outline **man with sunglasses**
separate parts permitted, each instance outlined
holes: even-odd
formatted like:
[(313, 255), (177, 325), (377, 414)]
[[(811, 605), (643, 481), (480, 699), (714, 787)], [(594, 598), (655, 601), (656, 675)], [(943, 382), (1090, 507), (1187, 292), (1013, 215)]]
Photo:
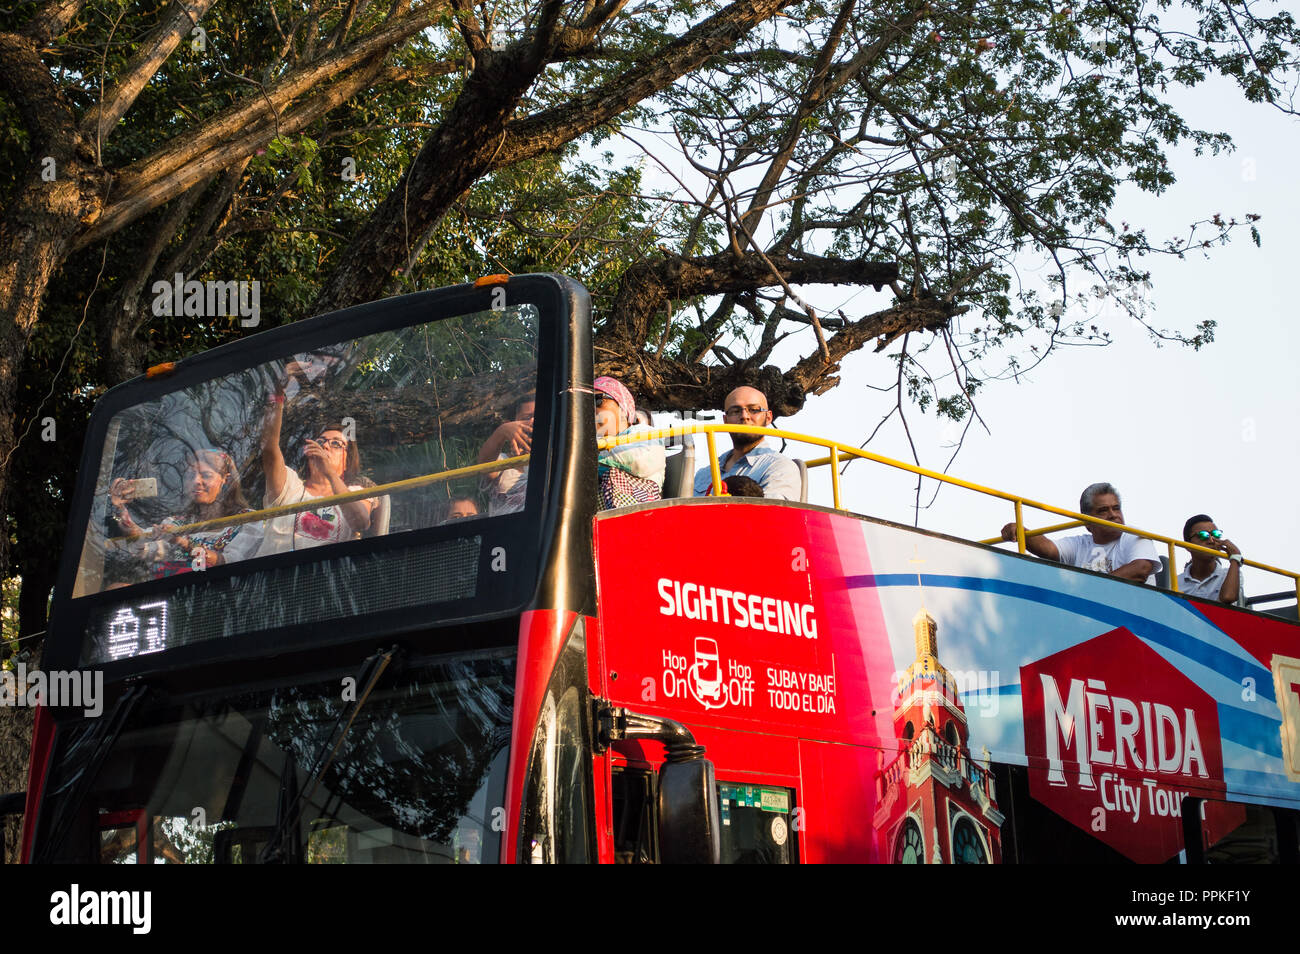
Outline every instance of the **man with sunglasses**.
[(1237, 546), (1226, 538), (1208, 515), (1199, 514), (1187, 519), (1184, 528), (1184, 539), (1189, 542), (1224, 552), (1229, 557), (1225, 566), (1217, 557), (1191, 550), (1191, 559), (1177, 578), (1180, 593), (1230, 604), (1245, 605), (1245, 596), (1241, 581), (1241, 563), (1243, 558)]
[[(750, 477), (760, 485), (765, 497), (799, 501), (801, 497), (801, 480), (798, 468), (794, 461), (765, 445), (762, 435), (731, 434), (733, 449), (718, 458), (722, 479), (735, 475)], [(756, 388), (743, 386), (731, 391), (724, 403), (724, 418), (726, 423), (768, 427), (774, 419), (765, 395)], [(695, 496), (705, 496), (711, 491), (712, 482), (710, 466), (704, 466), (697, 471), (694, 482)]]
[[(1086, 532), (1054, 541), (1040, 535), (1026, 536), (1026, 550), (1039, 557), (1133, 581), (1154, 585), (1154, 571), (1160, 564), (1151, 540), (1112, 527), (1091, 525)], [(1113, 485), (1104, 482), (1091, 485), (1081, 493), (1079, 512), (1118, 524), (1124, 523), (1119, 494)], [(1017, 538), (1015, 522), (1003, 526), (1001, 535), (1003, 540), (1013, 541)]]

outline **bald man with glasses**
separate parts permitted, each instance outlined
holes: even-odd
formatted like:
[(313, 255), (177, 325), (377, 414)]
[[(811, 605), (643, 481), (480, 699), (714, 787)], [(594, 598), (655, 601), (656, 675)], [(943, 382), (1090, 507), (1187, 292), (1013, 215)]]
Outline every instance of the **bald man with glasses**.
[[(794, 461), (765, 444), (765, 438), (759, 435), (732, 433), (733, 450), (719, 456), (720, 477), (743, 476), (751, 478), (761, 486), (765, 497), (799, 501), (801, 496), (801, 480), (798, 468)], [(756, 388), (743, 386), (731, 391), (724, 403), (725, 423), (769, 427), (773, 418), (765, 395)], [(704, 466), (697, 471), (694, 482), (695, 496), (705, 496), (711, 491), (712, 482), (710, 466)]]

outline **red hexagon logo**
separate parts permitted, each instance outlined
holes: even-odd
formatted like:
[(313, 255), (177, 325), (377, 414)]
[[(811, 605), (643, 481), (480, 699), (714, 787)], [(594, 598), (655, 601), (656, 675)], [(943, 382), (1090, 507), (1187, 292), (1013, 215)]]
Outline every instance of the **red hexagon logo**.
[(1138, 863), (1162, 863), (1182, 851), (1182, 801), (1185, 796), (1222, 798), (1224, 784), (1217, 702), (1207, 693), (1124, 627), (1119, 628), (1020, 668), (1031, 796), (1061, 817)]

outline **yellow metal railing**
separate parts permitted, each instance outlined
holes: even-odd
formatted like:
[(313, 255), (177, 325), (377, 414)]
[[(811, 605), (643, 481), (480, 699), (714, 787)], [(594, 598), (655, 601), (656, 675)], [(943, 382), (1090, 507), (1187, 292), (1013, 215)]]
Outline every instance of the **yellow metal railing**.
[[(487, 462), (405, 479), (325, 497), (313, 497), (301, 502), (266, 508), (229, 516), (201, 521), (173, 528), (167, 532), (167, 536), (182, 536), (201, 530), (208, 530), (245, 524), (345, 503), (408, 492), (438, 483), (478, 474), (508, 469), (529, 461), (531, 455), (521, 455), (515, 457)], [(110, 543), (140, 539), (151, 535), (147, 533), (110, 538)]]
[[(832, 466), (832, 495), (835, 509), (842, 509), (838, 466), (846, 459), (856, 458), (875, 462), (916, 475), (1013, 503), (1017, 550), (1026, 554), (1026, 538), (1085, 525), (1112, 527), (1162, 544), (1168, 549), (1170, 588), (1177, 593), (1176, 548), (1222, 557), (1222, 551), (1126, 525), (1100, 519), (941, 473), (838, 442), (806, 434), (750, 425), (708, 424), (692, 424), (683, 426), (643, 431), (597, 441), (600, 448), (691, 434), (705, 434), (708, 448), (713, 494), (720, 492), (720, 474), (715, 435), (722, 432), (760, 435), (824, 448), (829, 452), (826, 456), (804, 460), (808, 468)], [(1026, 507), (1067, 518), (1066, 522), (1030, 530), (1025, 525), (1023, 512)], [(1243, 565), (1289, 578), (1300, 603), (1300, 573), (1243, 558)], [(1008, 542), (996, 537), (972, 542), (990, 545)]]
[[(716, 438), (717, 433), (747, 434), (780, 439), (827, 449), (827, 456), (804, 460), (808, 469), (830, 465), (833, 507), (843, 509), (838, 467), (847, 460), (862, 459), (1009, 502), (1013, 505), (1017, 550), (1026, 554), (1026, 538), (1086, 525), (1112, 527), (1162, 544), (1168, 549), (1170, 588), (1177, 592), (1176, 548), (1222, 557), (1222, 551), (1133, 527), (1089, 516), (877, 454), (858, 447), (807, 434), (750, 425), (692, 423), (674, 427), (649, 429), (596, 440), (598, 449), (703, 434), (709, 457), (712, 491), (716, 497), (721, 492), (721, 475)], [(441, 482), (514, 467), (527, 462), (531, 455), (518, 456), (414, 477), (336, 495), (189, 524), (169, 531), (169, 535), (183, 535), (197, 531), (248, 523), (359, 500), (404, 493)], [(1067, 518), (1066, 522), (1030, 529), (1025, 526), (1023, 511), (1026, 507)], [(1300, 573), (1243, 558), (1244, 566), (1290, 578), (1300, 602)], [(997, 537), (973, 542), (990, 545), (1008, 542)], [(139, 537), (118, 537), (115, 542)]]

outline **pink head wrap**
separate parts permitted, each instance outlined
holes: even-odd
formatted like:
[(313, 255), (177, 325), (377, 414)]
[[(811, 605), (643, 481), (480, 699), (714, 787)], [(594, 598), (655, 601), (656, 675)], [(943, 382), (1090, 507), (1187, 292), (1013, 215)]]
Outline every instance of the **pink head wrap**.
[(618, 405), (623, 412), (629, 426), (636, 423), (635, 406), (634, 398), (628, 389), (612, 376), (600, 376), (593, 383), (593, 388), (598, 393), (602, 393), (612, 398)]

